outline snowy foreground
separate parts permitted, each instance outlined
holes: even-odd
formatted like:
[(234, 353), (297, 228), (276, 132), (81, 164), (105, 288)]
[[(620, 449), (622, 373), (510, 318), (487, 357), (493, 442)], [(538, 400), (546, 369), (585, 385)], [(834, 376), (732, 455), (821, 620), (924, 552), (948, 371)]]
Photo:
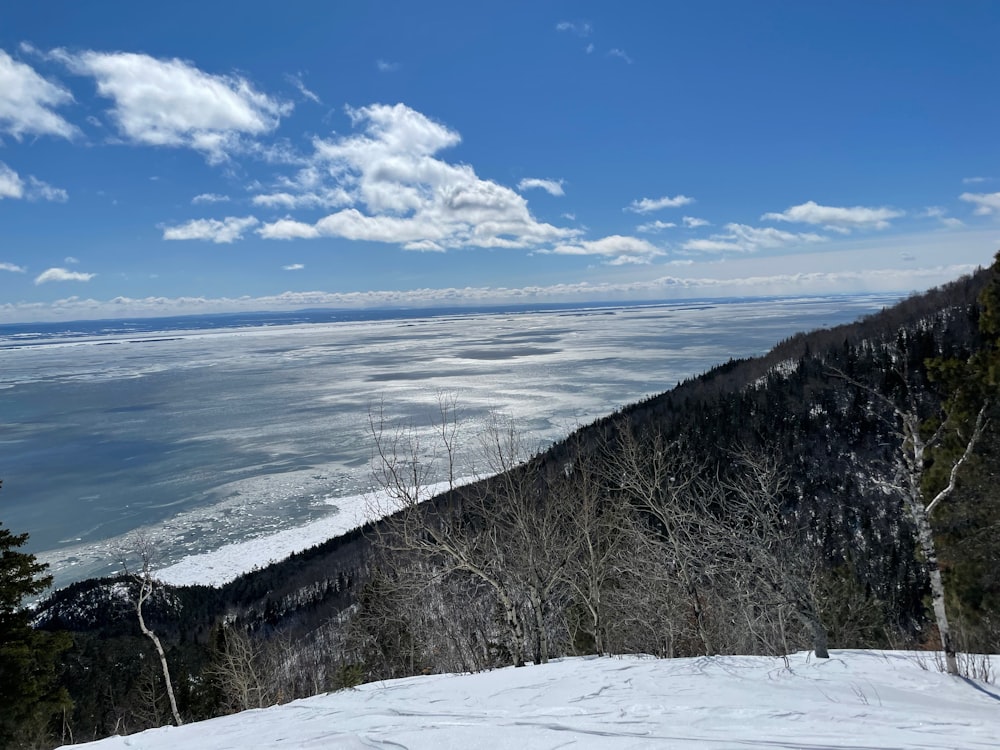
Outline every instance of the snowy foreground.
[(564, 659), (545, 665), (470, 675), (437, 675), (389, 681), (181, 727), (167, 727), (89, 744), (88, 748), (139, 748), (143, 750), (289, 748), (406, 748), (410, 750), (493, 748), (532, 750), (543, 748), (792, 748), (796, 750), (915, 748), (926, 749), (995, 748), (1000, 746), (1000, 690), (995, 686), (940, 674), (928, 654), (844, 650), (823, 661), (801, 652), (787, 659), (763, 657), (710, 657), (664, 660), (637, 657)]

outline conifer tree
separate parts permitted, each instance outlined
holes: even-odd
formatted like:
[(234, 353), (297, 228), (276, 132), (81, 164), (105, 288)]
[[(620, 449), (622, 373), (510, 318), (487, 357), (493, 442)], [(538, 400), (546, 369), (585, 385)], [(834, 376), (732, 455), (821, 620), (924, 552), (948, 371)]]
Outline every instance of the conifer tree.
[(47, 565), (38, 562), (34, 555), (19, 550), (28, 540), (28, 533), (15, 534), (0, 525), (0, 707), (0, 748), (17, 747), (46, 734), (51, 718), (70, 707), (69, 695), (57, 683), (59, 655), (69, 647), (71, 639), (64, 633), (48, 633), (36, 631), (31, 627), (29, 612), (23, 608), (25, 599), (38, 595), (51, 585), (52, 576), (45, 573)]

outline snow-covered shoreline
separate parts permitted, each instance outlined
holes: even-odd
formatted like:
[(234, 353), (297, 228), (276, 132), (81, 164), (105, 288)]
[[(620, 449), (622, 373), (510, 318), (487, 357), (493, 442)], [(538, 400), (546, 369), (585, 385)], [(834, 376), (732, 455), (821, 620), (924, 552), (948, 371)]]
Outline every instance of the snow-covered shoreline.
[[(174, 586), (192, 585), (221, 586), (252, 570), (262, 568), (360, 527), (381, 516), (390, 505), (383, 491), (373, 491), (372, 493), (329, 499), (338, 508), (336, 513), (301, 526), (227, 545), (211, 551), (186, 557), (179, 562), (157, 570), (156, 575), (160, 581)], [(421, 488), (428, 498), (449, 489), (449, 482), (440, 482)], [(455, 486), (469, 482), (470, 477), (453, 481)]]

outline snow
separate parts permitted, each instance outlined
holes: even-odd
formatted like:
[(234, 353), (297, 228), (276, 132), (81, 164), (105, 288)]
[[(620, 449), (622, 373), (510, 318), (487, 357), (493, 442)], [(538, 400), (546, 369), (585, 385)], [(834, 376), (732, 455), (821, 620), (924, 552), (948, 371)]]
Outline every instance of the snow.
[(996, 748), (1000, 739), (1000, 688), (937, 672), (931, 653), (833, 651), (831, 660), (817, 660), (807, 651), (787, 658), (728, 656), (659, 660), (647, 657), (569, 658), (545, 665), (470, 675), (436, 675), (388, 681), (180, 727), (166, 727), (78, 746), (102, 750), (137, 747), (141, 750), (295, 748), (405, 748), (412, 750), (487, 748), (525, 750), (557, 748), (715, 748), (762, 747), (812, 750), (895, 748), (948, 749)]
[[(192, 585), (221, 586), (243, 574), (285, 559), (292, 555), (344, 534), (384, 515), (392, 506), (384, 491), (374, 491), (369, 494), (330, 499), (336, 505), (339, 512), (302, 526), (230, 544), (209, 552), (188, 556), (179, 562), (156, 571), (156, 578), (164, 583), (177, 586)], [(462, 477), (449, 482), (433, 483), (421, 488), (421, 498), (427, 499), (447, 490), (452, 486), (459, 486), (474, 480), (470, 477)]]

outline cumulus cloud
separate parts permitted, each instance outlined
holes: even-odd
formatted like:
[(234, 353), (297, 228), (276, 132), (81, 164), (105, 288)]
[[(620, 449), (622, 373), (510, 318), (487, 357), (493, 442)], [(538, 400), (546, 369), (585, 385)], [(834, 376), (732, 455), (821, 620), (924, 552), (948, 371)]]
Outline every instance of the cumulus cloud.
[(642, 224), (636, 227), (637, 231), (645, 233), (656, 233), (668, 228), (674, 228), (678, 225), (673, 222), (666, 222), (657, 220), (655, 221)]
[(904, 215), (904, 211), (883, 207), (874, 208), (861, 206), (847, 207), (824, 206), (811, 201), (791, 207), (782, 212), (765, 213), (761, 218), (765, 220), (821, 225), (830, 230), (847, 233), (854, 229), (884, 229), (890, 227), (890, 220)]
[(619, 265), (629, 263), (649, 263), (654, 258), (664, 254), (663, 250), (644, 239), (620, 235), (612, 235), (600, 239), (591, 241), (581, 240), (558, 245), (550, 250), (544, 250), (540, 252), (564, 255), (593, 256), (602, 256), (609, 258), (608, 263), (612, 265)]
[(683, 225), (687, 228), (697, 228), (710, 225), (710, 222), (704, 219), (690, 216), (684, 216), (682, 219)]
[(50, 268), (43, 272), (35, 278), (34, 284), (38, 285), (49, 282), (58, 282), (73, 281), (86, 282), (92, 279), (96, 274), (72, 271), (58, 267)]
[(203, 204), (212, 204), (222, 202), (227, 202), (230, 200), (229, 196), (220, 194), (210, 193), (205, 193), (194, 196), (191, 201), (194, 205)]
[(314, 239), (321, 236), (319, 230), (313, 225), (288, 218), (284, 218), (274, 222), (263, 225), (257, 232), (266, 239), (290, 240), (295, 239)]
[(211, 241), (218, 244), (228, 244), (240, 239), (246, 231), (259, 223), (258, 219), (252, 216), (245, 217), (227, 217), (223, 220), (209, 219), (202, 219), (192, 220), (183, 224), (163, 228), (163, 240), (202, 240)]
[(7, 198), (12, 199), (43, 200), (57, 202), (64, 202), (68, 200), (68, 193), (63, 189), (54, 187), (32, 176), (22, 179), (18, 173), (2, 162), (0, 162), (0, 200)]
[(293, 271), (302, 270), (305, 268), (304, 264), (298, 263), (294, 263), (288, 265), (282, 266), (282, 270), (289, 271)]
[(686, 250), (702, 252), (752, 252), (762, 249), (773, 249), (792, 244), (823, 242), (826, 238), (813, 233), (794, 233), (768, 227), (759, 228), (737, 223), (730, 223), (725, 226), (725, 232), (714, 234), (706, 239), (695, 239), (685, 242), (682, 247)]
[(974, 176), (972, 177), (967, 177), (962, 179), (963, 184), (977, 184), (986, 182), (990, 181), (991, 178), (980, 176)]
[(518, 184), (518, 190), (522, 191), (535, 188), (544, 190), (554, 196), (564, 196), (563, 179), (558, 180), (535, 178), (524, 178)]
[(959, 196), (961, 200), (974, 204), (976, 207), (974, 213), (977, 215), (990, 215), (1000, 213), (1000, 192), (992, 193), (970, 193), (966, 192)]
[(209, 74), (180, 59), (160, 59), (137, 53), (86, 51), (78, 54), (59, 49), (49, 54), (67, 65), (73, 72), (95, 78), (99, 95), (113, 100), (111, 115), (121, 134), (133, 143), (157, 146), (190, 148), (203, 153), (210, 163), (225, 161), (230, 153), (245, 147), (245, 139), (271, 132), (278, 127), (281, 117), (289, 113), (293, 107), (256, 90), (246, 79), (238, 76)]
[(304, 167), (292, 176), (280, 176), (273, 188), (274, 192), (257, 194), (252, 200), (254, 205), (267, 208), (289, 210), (304, 208), (335, 208), (349, 205), (355, 200), (347, 189), (339, 185), (327, 183), (330, 177), (329, 172), (312, 164)]
[(8, 133), (19, 141), (24, 135), (52, 135), (70, 139), (78, 133), (77, 128), (55, 112), (54, 108), (73, 102), (73, 97), (68, 90), (43, 78), (33, 68), (12, 58), (4, 51), (0, 49), (0, 131)]
[(21, 266), (16, 265), (8, 262), (0, 262), (0, 271), (12, 272), (17, 273), (22, 273), (26, 272), (26, 268)]
[(316, 138), (310, 166), (285, 183), (286, 191), (253, 199), (260, 204), (291, 209), (307, 205), (344, 205), (343, 209), (310, 224), (288, 217), (263, 225), (258, 231), (262, 237), (276, 239), (331, 237), (398, 244), (410, 250), (437, 250), (467, 247), (494, 248), (529, 248), (574, 237), (579, 232), (537, 221), (529, 211), (526, 200), (512, 189), (478, 177), (471, 166), (438, 159), (436, 154), (461, 142), (460, 134), (404, 105), (375, 105), (347, 111), (359, 133), (327, 140)]
[(384, 73), (393, 72), (399, 69), (399, 63), (391, 62), (381, 59), (376, 60), (376, 69)]
[(684, 195), (678, 195), (673, 197), (667, 196), (655, 199), (647, 198), (635, 200), (627, 207), (623, 210), (642, 214), (649, 213), (666, 208), (671, 208), (683, 206), (693, 203), (694, 199)]

